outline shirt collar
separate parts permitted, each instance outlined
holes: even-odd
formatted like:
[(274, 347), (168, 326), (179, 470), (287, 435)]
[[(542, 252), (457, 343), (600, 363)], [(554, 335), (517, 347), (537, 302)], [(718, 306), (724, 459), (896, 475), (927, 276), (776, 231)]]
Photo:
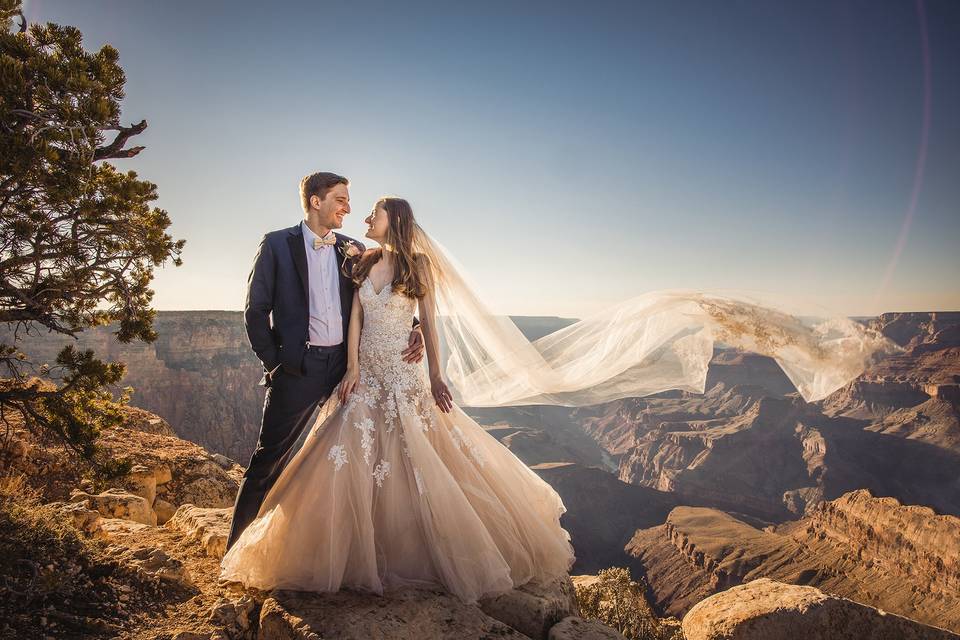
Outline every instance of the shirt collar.
[[(320, 237), (312, 231), (306, 224), (305, 221), (301, 221), (301, 227), (303, 231), (304, 240), (308, 248), (312, 248), (314, 239)], [(324, 238), (328, 239), (334, 236), (333, 230), (330, 230)]]

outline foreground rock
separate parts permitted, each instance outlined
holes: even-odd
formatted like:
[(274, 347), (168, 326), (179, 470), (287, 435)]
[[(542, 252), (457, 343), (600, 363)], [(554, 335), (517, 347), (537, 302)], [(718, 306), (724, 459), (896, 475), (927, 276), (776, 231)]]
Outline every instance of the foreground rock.
[(232, 508), (203, 508), (188, 504), (180, 507), (165, 526), (182, 532), (186, 541), (198, 543), (208, 556), (219, 559), (224, 555), (232, 517)]
[(579, 609), (573, 584), (569, 576), (543, 584), (529, 583), (502, 595), (480, 601), (480, 608), (487, 614), (532, 638), (545, 638), (553, 626), (566, 617), (579, 615)]
[(95, 511), (106, 517), (133, 521), (139, 523), (153, 526), (157, 525), (157, 518), (149, 502), (141, 496), (130, 493), (120, 489), (110, 489), (99, 494), (93, 495), (80, 491), (73, 492), (69, 501), (81, 505), (88, 510)]
[(624, 636), (618, 632), (594, 620), (585, 620), (579, 617), (571, 616), (564, 619), (550, 629), (548, 640), (625, 640)]
[(482, 600), (476, 605), (465, 604), (455, 596), (440, 589), (419, 589), (411, 587), (388, 591), (382, 596), (347, 588), (334, 593), (315, 593), (291, 591), (276, 591), (269, 594), (260, 609), (258, 638), (265, 640), (296, 638), (336, 638), (344, 640), (378, 638), (421, 640), (439, 638), (506, 638), (546, 640), (561, 621), (566, 621), (563, 629), (589, 628), (598, 633), (601, 628), (615, 635), (596, 635), (597, 638), (617, 638), (618, 634), (596, 622), (587, 623), (580, 618), (573, 586), (568, 577), (542, 584), (528, 583), (506, 594)]
[(806, 640), (845, 640), (851, 638), (869, 638), (873, 640), (959, 640), (960, 635), (923, 624), (842, 598), (828, 595), (812, 587), (785, 584), (762, 578), (712, 596), (695, 605), (684, 618), (682, 625), (686, 640), (768, 640), (774, 638), (802, 638)]
[(529, 637), (487, 615), (477, 607), (464, 604), (454, 596), (445, 593), (414, 589), (403, 589), (379, 597), (346, 590), (321, 596), (299, 592), (277, 592), (265, 600), (261, 610), (259, 638), (263, 640), (284, 640), (298, 638), (336, 638), (342, 640), (368, 640), (372, 638), (389, 638), (399, 640), (422, 640), (438, 638), (476, 639), (493, 637), (523, 640)]

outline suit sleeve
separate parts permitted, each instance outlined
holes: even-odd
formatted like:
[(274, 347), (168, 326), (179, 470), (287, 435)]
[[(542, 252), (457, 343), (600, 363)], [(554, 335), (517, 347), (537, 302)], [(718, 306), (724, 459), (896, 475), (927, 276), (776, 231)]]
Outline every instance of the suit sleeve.
[(253, 267), (249, 275), (244, 315), (244, 322), (249, 342), (255, 353), (268, 371), (272, 371), (279, 363), (279, 352), (269, 318), (273, 305), (276, 267), (272, 250), (266, 236), (263, 237)]

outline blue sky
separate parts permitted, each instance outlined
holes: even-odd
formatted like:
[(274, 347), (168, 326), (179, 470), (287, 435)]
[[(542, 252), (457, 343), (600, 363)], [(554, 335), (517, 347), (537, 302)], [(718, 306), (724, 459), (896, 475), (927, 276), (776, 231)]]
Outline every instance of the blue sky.
[(408, 197), (422, 225), (458, 257), (494, 310), (511, 314), (581, 316), (647, 290), (673, 288), (763, 291), (857, 316), (900, 310), (960, 309), (960, 7), (951, 1), (757, 2), (432, 3), (26, 0), (27, 19), (76, 25), (90, 48), (114, 44), (128, 78), (123, 121), (149, 121), (140, 157), (116, 163), (156, 182), (175, 237), (187, 239), (183, 267), (159, 270), (154, 285), (158, 309), (241, 309), (251, 261), (263, 232), (295, 224), (302, 216), (296, 187), (301, 176), (322, 169), (350, 177), (353, 211), (343, 231), (362, 238), (362, 220), (379, 194)]

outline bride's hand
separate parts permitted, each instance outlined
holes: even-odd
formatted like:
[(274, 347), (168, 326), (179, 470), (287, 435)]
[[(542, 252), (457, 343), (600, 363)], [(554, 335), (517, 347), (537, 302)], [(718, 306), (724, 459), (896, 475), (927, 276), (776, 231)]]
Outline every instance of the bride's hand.
[(449, 413), (453, 407), (452, 396), (446, 384), (440, 376), (431, 376), (431, 391), (437, 405), (443, 413)]
[(359, 379), (359, 369), (355, 367), (349, 367), (341, 382), (338, 394), (339, 402), (344, 403), (350, 394), (357, 386)]

